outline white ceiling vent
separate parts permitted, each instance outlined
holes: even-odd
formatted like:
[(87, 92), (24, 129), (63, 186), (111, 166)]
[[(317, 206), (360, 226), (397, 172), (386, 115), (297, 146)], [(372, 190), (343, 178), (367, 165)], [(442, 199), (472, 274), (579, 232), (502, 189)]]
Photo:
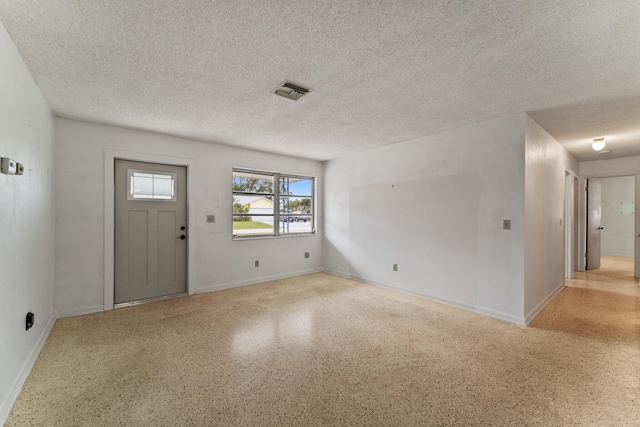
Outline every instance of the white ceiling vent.
[(290, 99), (297, 101), (299, 99), (303, 96), (311, 91), (310, 89), (306, 88), (300, 86), (287, 81), (285, 81), (277, 87), (273, 92), (277, 95)]

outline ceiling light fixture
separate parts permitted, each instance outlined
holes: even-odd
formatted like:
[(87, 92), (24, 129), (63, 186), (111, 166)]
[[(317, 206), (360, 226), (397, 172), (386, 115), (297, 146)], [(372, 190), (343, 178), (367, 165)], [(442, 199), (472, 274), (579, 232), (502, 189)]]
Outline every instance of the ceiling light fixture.
[(593, 140), (592, 147), (594, 150), (599, 152), (604, 149), (604, 148), (606, 144), (604, 138), (596, 138), (594, 139)]

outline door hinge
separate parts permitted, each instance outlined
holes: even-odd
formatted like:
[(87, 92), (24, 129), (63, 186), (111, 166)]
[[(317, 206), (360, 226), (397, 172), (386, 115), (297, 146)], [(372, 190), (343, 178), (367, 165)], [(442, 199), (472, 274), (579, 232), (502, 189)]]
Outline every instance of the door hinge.
[(587, 187), (589, 186), (585, 187), (585, 191), (589, 192), (587, 191), (589, 191), (589, 187)]
[(585, 256), (585, 259), (588, 255), (586, 252), (584, 256)]

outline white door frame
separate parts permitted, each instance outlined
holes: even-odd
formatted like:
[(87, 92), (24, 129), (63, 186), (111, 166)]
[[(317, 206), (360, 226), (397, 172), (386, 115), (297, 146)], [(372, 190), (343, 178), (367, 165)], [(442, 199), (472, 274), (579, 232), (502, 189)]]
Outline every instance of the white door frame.
[(577, 268), (574, 264), (575, 256), (574, 252), (576, 236), (574, 234), (574, 222), (576, 218), (574, 210), (574, 202), (575, 198), (574, 189), (574, 182), (577, 178), (576, 174), (570, 170), (565, 170), (565, 194), (564, 213), (565, 239), (565, 278), (574, 278), (574, 272)]
[[(114, 181), (114, 174), (115, 160), (119, 159), (181, 166), (185, 166), (187, 170), (187, 227), (192, 227), (196, 224), (194, 210), (190, 208), (193, 185), (190, 175), (195, 166), (195, 159), (167, 156), (148, 153), (133, 152), (122, 150), (105, 149), (104, 170), (105, 174), (104, 183), (104, 204), (105, 208), (104, 227), (104, 295), (103, 310), (112, 310), (114, 306), (114, 248), (115, 214)], [(186, 272), (187, 294), (191, 295), (195, 294), (195, 285), (192, 280), (191, 272), (195, 271), (195, 233), (188, 233), (187, 246), (187, 268)]]

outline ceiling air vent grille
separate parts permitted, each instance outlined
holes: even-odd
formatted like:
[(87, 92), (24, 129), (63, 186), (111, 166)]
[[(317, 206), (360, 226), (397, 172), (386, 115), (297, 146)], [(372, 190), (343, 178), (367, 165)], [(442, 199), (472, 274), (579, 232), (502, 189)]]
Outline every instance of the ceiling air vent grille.
[(287, 81), (285, 81), (274, 90), (274, 94), (296, 101), (306, 94), (310, 92), (311, 90), (292, 83)]

